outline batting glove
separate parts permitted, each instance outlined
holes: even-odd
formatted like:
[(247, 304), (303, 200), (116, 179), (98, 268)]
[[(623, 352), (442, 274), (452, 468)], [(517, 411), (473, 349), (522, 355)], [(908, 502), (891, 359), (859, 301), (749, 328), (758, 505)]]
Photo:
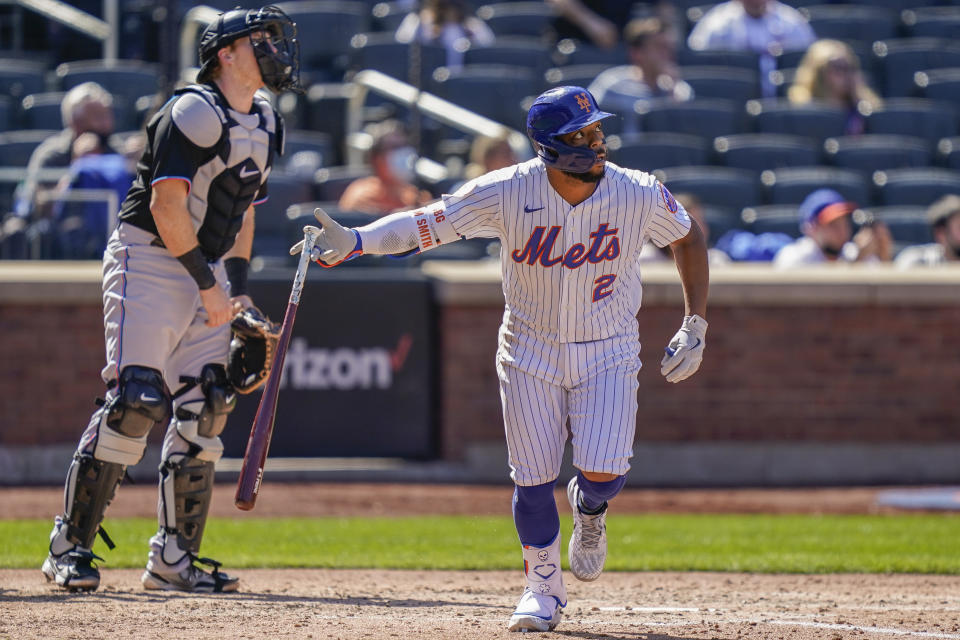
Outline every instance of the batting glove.
[[(305, 227), (304, 232), (309, 228), (313, 228), (317, 236), (316, 242), (311, 252), (310, 259), (325, 267), (332, 267), (362, 254), (362, 244), (360, 236), (356, 230), (344, 227), (335, 221), (321, 208), (316, 208), (314, 214), (320, 224), (320, 228), (313, 227)], [(295, 255), (301, 253), (305, 241), (301, 240), (290, 248), (290, 254)]]
[(661, 374), (665, 376), (667, 381), (674, 383), (684, 380), (692, 375), (699, 369), (702, 359), (705, 346), (705, 335), (708, 324), (703, 318), (697, 315), (691, 315), (684, 318), (681, 328), (673, 337), (665, 350), (665, 354), (661, 362)]

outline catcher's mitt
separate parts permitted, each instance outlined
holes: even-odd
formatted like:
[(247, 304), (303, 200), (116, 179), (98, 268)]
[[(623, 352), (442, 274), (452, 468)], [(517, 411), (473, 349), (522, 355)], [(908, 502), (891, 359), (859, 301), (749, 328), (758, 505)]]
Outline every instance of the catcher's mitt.
[(227, 367), (228, 378), (236, 391), (246, 395), (257, 389), (265, 383), (272, 367), (280, 332), (280, 328), (272, 322), (255, 306), (239, 312), (231, 322), (232, 336)]

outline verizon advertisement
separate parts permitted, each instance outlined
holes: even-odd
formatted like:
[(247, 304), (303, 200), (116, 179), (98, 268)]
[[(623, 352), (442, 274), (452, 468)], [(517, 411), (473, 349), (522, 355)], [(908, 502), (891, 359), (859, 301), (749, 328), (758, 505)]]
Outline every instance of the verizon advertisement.
[[(434, 372), (434, 316), (429, 282), (414, 274), (376, 279), (359, 274), (360, 269), (342, 271), (343, 275), (310, 267), (285, 361), (270, 457), (372, 456), (430, 458), (436, 453), (433, 403), (436, 398)], [(261, 395), (259, 391), (240, 398), (222, 437), (227, 457), (242, 457)], [(286, 309), (293, 272), (285, 279), (251, 279), (250, 291), (255, 303), (279, 325)]]

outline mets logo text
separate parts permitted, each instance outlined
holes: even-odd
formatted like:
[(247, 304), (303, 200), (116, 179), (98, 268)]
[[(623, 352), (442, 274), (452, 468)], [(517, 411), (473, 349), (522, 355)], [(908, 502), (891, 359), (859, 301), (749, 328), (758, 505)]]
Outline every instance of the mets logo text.
[(590, 112), (591, 108), (590, 101), (586, 93), (580, 93), (575, 95), (576, 100), (578, 105), (580, 109), (585, 111)]

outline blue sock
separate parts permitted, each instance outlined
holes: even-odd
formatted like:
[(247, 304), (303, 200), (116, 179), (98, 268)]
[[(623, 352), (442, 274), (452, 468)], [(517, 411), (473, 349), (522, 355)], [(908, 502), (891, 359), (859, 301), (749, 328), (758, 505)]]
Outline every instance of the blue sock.
[(578, 472), (577, 483), (581, 491), (580, 510), (585, 513), (597, 513), (603, 510), (607, 502), (618, 494), (624, 486), (626, 478), (622, 475), (610, 481), (598, 482), (587, 479), (582, 472)]
[(532, 486), (516, 486), (513, 499), (513, 513), (516, 527), (521, 544), (525, 545), (541, 547), (551, 543), (559, 532), (559, 516), (554, 495), (554, 488), (556, 480), (544, 484)]

